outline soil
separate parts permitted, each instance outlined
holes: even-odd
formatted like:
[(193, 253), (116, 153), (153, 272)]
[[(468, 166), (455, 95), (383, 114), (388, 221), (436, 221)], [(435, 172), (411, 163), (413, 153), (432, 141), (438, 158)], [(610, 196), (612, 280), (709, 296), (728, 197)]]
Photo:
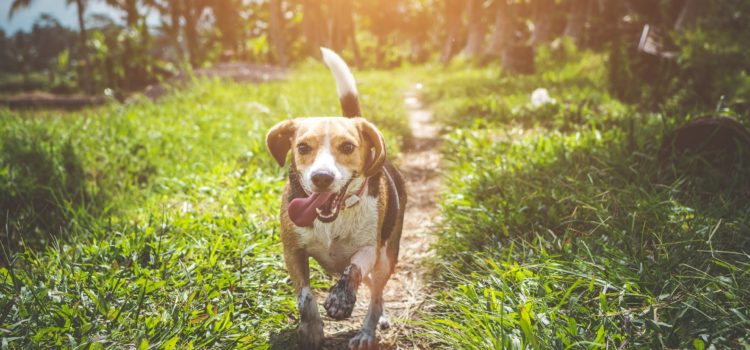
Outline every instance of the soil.
[[(381, 349), (422, 349), (429, 348), (427, 342), (413, 337), (419, 330), (415, 322), (419, 320), (419, 312), (427, 307), (428, 299), (425, 260), (435, 254), (430, 248), (435, 239), (432, 229), (440, 219), (437, 204), (441, 183), (440, 168), (441, 164), (439, 127), (434, 123), (431, 111), (423, 106), (419, 99), (419, 89), (422, 85), (417, 85), (405, 95), (405, 103), (408, 109), (412, 135), (397, 163), (407, 183), (408, 200), (400, 248), (399, 260), (396, 271), (387, 284), (384, 291), (385, 309), (390, 319), (390, 328), (377, 330)], [(359, 291), (355, 308), (351, 317), (342, 321), (337, 321), (324, 316), (325, 349), (348, 349), (348, 342), (358, 331), (362, 325), (369, 303), (369, 289), (363, 285)], [(324, 301), (327, 295), (325, 291), (319, 291), (317, 298)]]
[(154, 84), (145, 87), (143, 91), (134, 93), (129, 96), (122, 96), (118, 95), (112, 98), (108, 98), (102, 95), (77, 95), (55, 94), (44, 92), (23, 92), (8, 96), (0, 97), (0, 106), (6, 106), (11, 109), (57, 109), (76, 110), (88, 107), (102, 105), (108, 102), (117, 100), (127, 102), (141, 94), (152, 100), (156, 100), (168, 93), (171, 88), (183, 86), (190, 82), (192, 76), (212, 79), (217, 78), (231, 80), (238, 82), (259, 83), (283, 79), (287, 73), (285, 68), (262, 64), (244, 63), (220, 63), (210, 68), (203, 68), (194, 70), (191, 75), (182, 73), (169, 79), (166, 84)]
[[(197, 69), (192, 72), (192, 76), (213, 79), (217, 78), (247, 83), (259, 83), (284, 79), (287, 71), (285, 68), (263, 64), (245, 63), (229, 62), (231, 63), (219, 63), (212, 67)], [(143, 95), (152, 100), (156, 100), (168, 93), (171, 87), (180, 86), (187, 84), (192, 79), (190, 75), (182, 73), (170, 79), (166, 86), (161, 84), (148, 85), (143, 92)]]
[(11, 109), (56, 109), (75, 110), (90, 106), (94, 106), (101, 105), (107, 102), (107, 98), (103, 96), (67, 95), (60, 95), (43, 92), (28, 92), (16, 94), (12, 96), (0, 98), (0, 106), (6, 106)]

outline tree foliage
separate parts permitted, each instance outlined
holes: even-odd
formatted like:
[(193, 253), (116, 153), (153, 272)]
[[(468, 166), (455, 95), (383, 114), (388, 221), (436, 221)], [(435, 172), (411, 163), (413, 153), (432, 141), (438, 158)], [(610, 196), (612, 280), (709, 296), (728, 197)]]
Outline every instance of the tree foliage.
[[(359, 66), (393, 67), (409, 62), (422, 62), (432, 59), (447, 63), (457, 56), (482, 64), (498, 61), (509, 71), (533, 72), (534, 54), (540, 46), (560, 47), (561, 38), (568, 37), (580, 48), (609, 51), (610, 88), (616, 96), (630, 101), (643, 100), (647, 104), (660, 104), (675, 96), (695, 97), (698, 103), (711, 104), (724, 95), (735, 97), (747, 79), (750, 5), (745, 1), (725, 0), (706, 2), (691, 0), (471, 0), (394, 0), (390, 1), (314, 0), (106, 0), (123, 15), (116, 21), (102, 21), (93, 15), (86, 18), (91, 34), (87, 36), (84, 21), (78, 28), (78, 42), (50, 17), (41, 18), (30, 32), (0, 37), (3, 58), (0, 71), (24, 74), (26, 82), (31, 71), (53, 71), (67, 54), (69, 75), (81, 89), (91, 84), (91, 92), (99, 92), (106, 88), (122, 91), (133, 91), (181, 71), (222, 61), (243, 61), (287, 65), (318, 55), (317, 47), (328, 46), (343, 53), (346, 59)], [(676, 59), (664, 60), (638, 51), (637, 44), (645, 24), (657, 29), (666, 48), (675, 52)], [(10, 17), (30, 4), (34, 0), (15, 0), (11, 7)], [(149, 12), (159, 13), (159, 24), (146, 21)], [(85, 10), (86, 1), (60, 0), (79, 5), (79, 11)], [(63, 32), (62, 41), (50, 37), (55, 31)], [(57, 77), (61, 74), (48, 74), (51, 86)]]

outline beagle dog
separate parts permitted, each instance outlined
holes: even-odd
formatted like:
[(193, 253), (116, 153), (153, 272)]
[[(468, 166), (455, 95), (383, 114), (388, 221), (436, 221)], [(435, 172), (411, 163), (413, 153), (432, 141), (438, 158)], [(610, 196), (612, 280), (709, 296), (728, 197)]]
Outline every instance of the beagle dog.
[(349, 342), (350, 349), (371, 349), (377, 347), (376, 329), (378, 324), (387, 328), (387, 319), (384, 313), (383, 290), (397, 263), (406, 199), (404, 181), (398, 170), (387, 160), (385, 143), (382, 134), (372, 123), (361, 117), (357, 90), (354, 78), (346, 63), (333, 51), (321, 47), (323, 58), (334, 76), (343, 112), (341, 117), (310, 117), (282, 121), (271, 128), (266, 137), (268, 149), (280, 166), (284, 167), (288, 152), (292, 153), (288, 174), (288, 180), (283, 193), (280, 218), (285, 263), (296, 290), (300, 320), (298, 331), (298, 344), (301, 349), (319, 349), (323, 340), (323, 326), (315, 298), (310, 289), (308, 258), (313, 257), (328, 273), (342, 275), (330, 290), (324, 306), (329, 317), (339, 320), (350, 317), (355, 304), (358, 289), (362, 281), (369, 285), (371, 296), (369, 309), (361, 330)]

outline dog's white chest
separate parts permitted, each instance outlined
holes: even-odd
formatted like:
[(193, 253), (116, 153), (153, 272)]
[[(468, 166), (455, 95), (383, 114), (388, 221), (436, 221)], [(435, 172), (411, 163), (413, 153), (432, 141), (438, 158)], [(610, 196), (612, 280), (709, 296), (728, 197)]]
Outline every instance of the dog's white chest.
[(377, 199), (369, 196), (364, 196), (356, 206), (341, 211), (335, 221), (331, 223), (323, 223), (316, 220), (312, 227), (296, 227), (295, 231), (299, 235), (301, 247), (311, 256), (316, 259), (323, 268), (330, 273), (341, 273), (350, 263), (350, 259), (357, 250), (365, 246), (374, 246), (377, 242), (377, 222), (378, 218), (377, 205)]

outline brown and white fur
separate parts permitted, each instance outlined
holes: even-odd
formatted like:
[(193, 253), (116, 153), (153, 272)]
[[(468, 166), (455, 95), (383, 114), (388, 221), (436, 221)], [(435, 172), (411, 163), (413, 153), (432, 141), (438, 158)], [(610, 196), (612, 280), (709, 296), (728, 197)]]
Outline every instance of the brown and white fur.
[[(308, 259), (312, 257), (329, 273), (342, 275), (340, 280), (331, 288), (324, 307), (328, 315), (336, 320), (351, 316), (360, 282), (368, 283), (371, 293), (369, 309), (361, 330), (349, 342), (350, 349), (369, 349), (377, 347), (376, 330), (378, 323), (387, 328), (387, 319), (384, 313), (383, 290), (397, 263), (406, 198), (404, 183), (400, 173), (386, 158), (386, 149), (382, 134), (373, 124), (361, 117), (356, 86), (353, 75), (343, 60), (330, 50), (322, 48), (323, 59), (334, 75), (343, 112), (343, 117), (322, 117), (300, 118), (279, 122), (267, 134), (267, 147), (282, 167), (290, 150), (292, 154), (288, 181), (283, 194), (280, 219), (285, 262), (296, 291), (301, 322), (298, 331), (298, 343), (301, 349), (316, 349), (321, 347), (323, 339), (323, 326), (315, 298), (310, 288)], [(320, 212), (312, 225), (305, 227), (296, 226), (289, 217), (288, 209), (292, 199), (305, 197), (316, 192), (333, 192), (348, 196), (357, 194), (361, 188), (364, 192), (357, 204), (340, 210), (332, 222), (323, 222)]]

